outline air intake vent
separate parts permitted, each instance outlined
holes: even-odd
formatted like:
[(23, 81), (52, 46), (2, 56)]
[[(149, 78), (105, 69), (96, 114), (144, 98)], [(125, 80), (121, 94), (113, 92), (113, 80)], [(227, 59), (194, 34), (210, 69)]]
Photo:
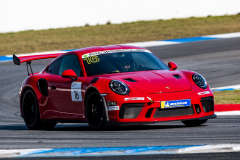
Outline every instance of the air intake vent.
[(124, 80), (131, 82), (137, 82), (137, 81), (131, 78), (124, 78)]
[(126, 103), (122, 105), (119, 112), (119, 118), (124, 119), (130, 119), (137, 118), (141, 111), (144, 106), (142, 103)]
[(154, 108), (150, 108), (147, 112), (145, 116), (146, 118), (150, 118), (151, 115)]
[(196, 104), (194, 105), (197, 113), (198, 115), (201, 111), (201, 109), (199, 104)]
[(48, 96), (48, 84), (46, 79), (40, 78), (38, 81), (38, 87), (40, 91), (43, 96)]
[(183, 116), (189, 115), (193, 115), (195, 113), (193, 107), (194, 106), (189, 106), (191, 107), (180, 108), (164, 109), (160, 109), (160, 107), (157, 109), (156, 110), (154, 114), (153, 118), (168, 117)]
[(214, 110), (214, 101), (213, 97), (205, 97), (201, 99), (202, 106), (205, 112), (215, 111)]
[(173, 75), (176, 79), (180, 79), (182, 77), (179, 75)]

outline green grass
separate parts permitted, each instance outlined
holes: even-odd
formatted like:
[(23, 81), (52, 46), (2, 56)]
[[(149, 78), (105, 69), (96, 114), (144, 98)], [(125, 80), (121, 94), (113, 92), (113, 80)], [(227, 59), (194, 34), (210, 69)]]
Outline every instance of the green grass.
[(235, 90), (231, 91), (214, 91), (214, 100), (215, 104), (240, 104), (240, 90)]
[(216, 34), (235, 32), (240, 32), (240, 15), (234, 15), (232, 16), (223, 16), (200, 18), (174, 19), (169, 20), (147, 21), (142, 21), (130, 23), (114, 24), (91, 26), (56, 29), (33, 31), (28, 31), (13, 33), (0, 34), (0, 55), (4, 55), (36, 52), (57, 50), (72, 49), (93, 46), (117, 44), (135, 42), (170, 39)]

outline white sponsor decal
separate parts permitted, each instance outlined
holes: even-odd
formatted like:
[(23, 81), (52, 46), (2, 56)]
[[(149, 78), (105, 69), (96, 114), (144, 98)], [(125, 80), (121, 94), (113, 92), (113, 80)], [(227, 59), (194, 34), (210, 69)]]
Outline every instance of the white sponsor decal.
[(205, 91), (203, 92), (199, 92), (198, 95), (202, 95), (209, 94), (211, 93), (209, 91)]
[(119, 106), (108, 106), (108, 111), (119, 110)]
[(175, 105), (183, 105), (188, 103), (186, 102), (178, 102), (176, 103), (170, 103), (170, 106)]
[(146, 98), (142, 97), (131, 97), (123, 99), (126, 101), (135, 100), (144, 100)]
[(81, 86), (82, 82), (73, 82), (71, 85), (71, 95), (72, 101), (82, 101)]
[(152, 99), (150, 97), (146, 97), (151, 101)]
[(94, 56), (102, 54), (114, 53), (119, 52), (132, 52), (130, 51), (135, 52), (151, 52), (149, 50), (143, 49), (120, 49), (116, 50), (110, 50), (95, 52), (93, 52), (82, 55), (83, 60), (85, 58), (91, 57), (89, 56)]

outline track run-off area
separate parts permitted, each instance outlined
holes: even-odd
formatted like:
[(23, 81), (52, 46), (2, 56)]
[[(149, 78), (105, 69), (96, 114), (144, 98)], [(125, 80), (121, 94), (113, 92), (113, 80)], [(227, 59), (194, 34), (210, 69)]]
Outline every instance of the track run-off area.
[[(66, 150), (64, 155), (58, 154), (52, 151), (51, 156), (83, 156), (84, 154), (80, 148), (84, 148), (89, 150), (93, 147), (98, 148), (115, 147), (128, 147), (129, 159), (156, 158), (161, 155), (156, 155), (145, 148), (146, 154), (149, 153), (153, 155), (138, 155), (139, 157), (131, 156), (136, 153), (140, 153), (145, 147), (150, 146), (154, 147), (159, 146), (168, 146), (172, 153), (177, 153), (181, 148), (190, 147), (202, 147), (206, 145), (212, 145), (215, 151), (214, 145), (223, 144), (231, 151), (238, 151), (238, 153), (229, 153), (223, 154), (219, 153), (213, 154), (208, 154), (205, 158), (210, 158), (223, 157), (227, 160), (226, 156), (236, 158), (240, 156), (239, 152), (240, 140), (240, 126), (239, 115), (220, 115), (215, 119), (211, 119), (203, 125), (195, 127), (188, 127), (184, 125), (179, 121), (157, 123), (152, 125), (136, 126), (127, 126), (109, 127), (102, 131), (92, 131), (87, 124), (59, 124), (52, 130), (44, 131), (38, 131), (28, 130), (19, 114), (19, 104), (18, 91), (23, 81), (27, 76), (26, 65), (15, 66), (12, 61), (0, 62), (0, 143), (0, 156), (5, 157), (9, 156), (13, 157), (22, 155), (11, 152), (5, 150), (36, 149), (50, 150), (54, 148), (79, 148), (73, 151)], [(145, 47), (161, 58), (166, 63), (172, 61), (178, 64), (178, 69), (191, 70), (198, 72), (205, 77), (211, 88), (235, 85), (240, 85), (240, 38), (216, 39), (213, 38), (206, 41), (198, 41), (186, 43), (158, 46), (153, 46)], [(47, 60), (32, 61), (33, 72), (38, 72), (52, 60), (47, 58)], [(189, 155), (181, 155), (180, 158), (198, 159), (202, 157), (199, 154)], [(119, 152), (117, 157), (109, 157), (109, 159), (121, 159), (122, 152)], [(22, 156), (26, 156), (34, 150), (27, 150)], [(163, 159), (167, 159), (172, 156), (161, 154)], [(109, 155), (115, 151), (108, 152)], [(38, 156), (44, 156), (42, 153)], [(173, 155), (172, 159), (177, 157)], [(95, 152), (91, 152), (93, 156)], [(199, 148), (194, 153), (197, 152)]]

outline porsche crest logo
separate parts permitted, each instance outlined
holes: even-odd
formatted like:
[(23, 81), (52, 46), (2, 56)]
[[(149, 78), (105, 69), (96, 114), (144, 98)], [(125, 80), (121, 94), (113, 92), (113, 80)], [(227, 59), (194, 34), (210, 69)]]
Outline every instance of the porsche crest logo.
[(166, 87), (166, 89), (171, 89), (168, 87)]

